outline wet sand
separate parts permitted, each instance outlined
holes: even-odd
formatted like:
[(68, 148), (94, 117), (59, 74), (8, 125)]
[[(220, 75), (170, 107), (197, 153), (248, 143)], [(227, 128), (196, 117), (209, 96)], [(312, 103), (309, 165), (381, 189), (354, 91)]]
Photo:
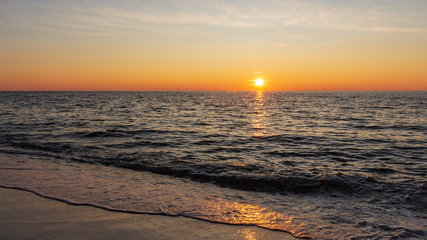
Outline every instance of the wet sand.
[(236, 226), (212, 223), (183, 217), (171, 217), (158, 215), (136, 214), (113, 212), (89, 206), (74, 206), (62, 202), (41, 197), (33, 193), (14, 189), (0, 188), (0, 235), (2, 240), (25, 239), (44, 239), (48, 240), (83, 239), (162, 239), (166, 240), (173, 239), (272, 239), (296, 240), (291, 235), (283, 232), (273, 231), (251, 226)]

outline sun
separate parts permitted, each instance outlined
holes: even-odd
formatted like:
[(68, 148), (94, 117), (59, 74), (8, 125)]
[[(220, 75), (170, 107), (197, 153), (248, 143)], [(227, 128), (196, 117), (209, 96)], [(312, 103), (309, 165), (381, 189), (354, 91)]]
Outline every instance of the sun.
[(264, 80), (260, 78), (257, 79), (253, 81), (255, 81), (254, 85), (257, 86), (263, 86), (264, 84)]

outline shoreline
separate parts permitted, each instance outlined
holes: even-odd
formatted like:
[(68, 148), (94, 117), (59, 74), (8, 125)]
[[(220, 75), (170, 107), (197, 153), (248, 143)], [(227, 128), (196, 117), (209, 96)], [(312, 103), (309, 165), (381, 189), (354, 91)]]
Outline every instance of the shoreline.
[(276, 239), (295, 240), (298, 239), (285, 232), (269, 230), (254, 226), (247, 226), (216, 223), (180, 216), (170, 216), (151, 214), (124, 212), (105, 209), (101, 207), (84, 204), (75, 204), (40, 195), (29, 190), (5, 187), (0, 187), (0, 234), (2, 240), (25, 239), (121, 239), (211, 239)]

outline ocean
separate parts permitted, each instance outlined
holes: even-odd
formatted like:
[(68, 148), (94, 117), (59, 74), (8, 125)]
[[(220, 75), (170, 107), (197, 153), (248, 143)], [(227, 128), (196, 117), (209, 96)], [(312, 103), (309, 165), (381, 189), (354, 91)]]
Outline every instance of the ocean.
[(226, 224), (253, 225), (269, 229), (288, 232), (296, 237), (312, 239), (427, 239), (427, 92), (258, 92), (0, 92), (0, 186), (29, 190), (44, 196), (76, 204), (90, 205), (117, 211), (187, 217)]

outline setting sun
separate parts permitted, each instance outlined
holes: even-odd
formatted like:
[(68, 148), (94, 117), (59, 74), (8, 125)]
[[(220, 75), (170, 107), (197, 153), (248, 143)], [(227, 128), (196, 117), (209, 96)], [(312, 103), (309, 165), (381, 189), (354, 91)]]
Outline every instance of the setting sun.
[(254, 85), (257, 86), (263, 86), (264, 84), (264, 80), (260, 78), (259, 78), (255, 80), (254, 79), (255, 83)]

